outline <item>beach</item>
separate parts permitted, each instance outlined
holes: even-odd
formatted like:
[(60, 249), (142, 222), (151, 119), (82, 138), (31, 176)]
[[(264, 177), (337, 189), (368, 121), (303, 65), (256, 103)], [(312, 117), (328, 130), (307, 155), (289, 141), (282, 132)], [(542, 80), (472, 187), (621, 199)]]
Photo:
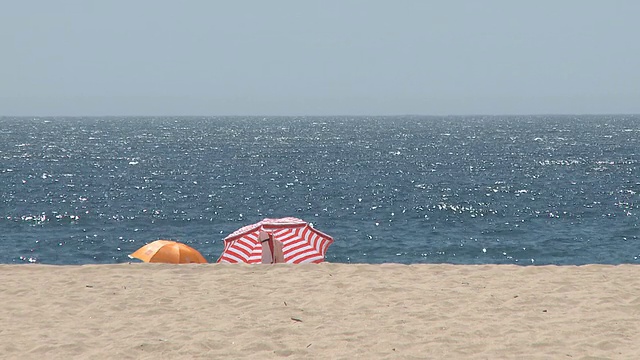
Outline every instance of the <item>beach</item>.
[(603, 265), (570, 266), (345, 264), (293, 265), (227, 265), (223, 264), (183, 265), (133, 263), (129, 264), (67, 266), (30, 264), (26, 265), (0, 265), (0, 320), (0, 355), (5, 359), (293, 359), (635, 359), (640, 352), (640, 268), (634, 265), (607, 266)]

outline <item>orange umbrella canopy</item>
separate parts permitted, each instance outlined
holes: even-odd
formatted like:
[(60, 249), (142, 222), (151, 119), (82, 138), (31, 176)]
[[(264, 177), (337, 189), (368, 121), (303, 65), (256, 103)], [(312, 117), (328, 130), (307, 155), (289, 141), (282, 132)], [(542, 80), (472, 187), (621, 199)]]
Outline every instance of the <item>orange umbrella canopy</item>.
[(145, 262), (162, 263), (172, 263), (176, 264), (185, 263), (207, 263), (206, 259), (195, 249), (183, 243), (167, 240), (157, 240), (143, 246), (130, 255), (130, 257), (139, 259)]

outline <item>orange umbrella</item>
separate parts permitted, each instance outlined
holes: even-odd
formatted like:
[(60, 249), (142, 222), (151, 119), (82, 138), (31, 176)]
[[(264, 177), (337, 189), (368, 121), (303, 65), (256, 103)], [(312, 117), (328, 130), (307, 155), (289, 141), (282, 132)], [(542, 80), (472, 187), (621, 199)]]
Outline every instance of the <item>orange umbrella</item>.
[(185, 244), (179, 242), (167, 240), (157, 240), (153, 242), (145, 245), (128, 256), (130, 257), (139, 259), (145, 262), (162, 263), (172, 263), (176, 264), (183, 263), (207, 263), (206, 259), (195, 249)]

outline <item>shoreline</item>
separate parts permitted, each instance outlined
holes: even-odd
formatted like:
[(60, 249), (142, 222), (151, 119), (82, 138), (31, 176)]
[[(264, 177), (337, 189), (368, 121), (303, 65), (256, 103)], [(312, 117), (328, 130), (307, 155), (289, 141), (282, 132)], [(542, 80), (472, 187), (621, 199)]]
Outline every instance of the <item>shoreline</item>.
[(640, 290), (640, 266), (631, 264), (613, 265), (548, 265), (354, 264), (328, 263), (303, 265), (167, 264), (125, 263), (76, 265), (0, 264), (0, 300), (4, 305), (0, 313), (5, 325), (0, 332), (0, 352), (9, 359), (64, 359), (73, 357), (103, 359), (279, 358), (349, 359), (354, 358), (520, 358), (530, 359), (598, 357), (632, 360), (640, 351)]

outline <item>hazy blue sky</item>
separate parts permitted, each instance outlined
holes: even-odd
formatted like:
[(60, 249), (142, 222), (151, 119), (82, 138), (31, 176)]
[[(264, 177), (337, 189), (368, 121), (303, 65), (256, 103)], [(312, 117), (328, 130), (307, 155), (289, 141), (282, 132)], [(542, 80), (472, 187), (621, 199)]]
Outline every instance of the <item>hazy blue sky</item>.
[(0, 0), (0, 115), (210, 115), (449, 114), (640, 113), (640, 1), (538, 0), (401, 1), (305, 0), (204, 1), (120, 0), (90, 1), (80, 0)]

